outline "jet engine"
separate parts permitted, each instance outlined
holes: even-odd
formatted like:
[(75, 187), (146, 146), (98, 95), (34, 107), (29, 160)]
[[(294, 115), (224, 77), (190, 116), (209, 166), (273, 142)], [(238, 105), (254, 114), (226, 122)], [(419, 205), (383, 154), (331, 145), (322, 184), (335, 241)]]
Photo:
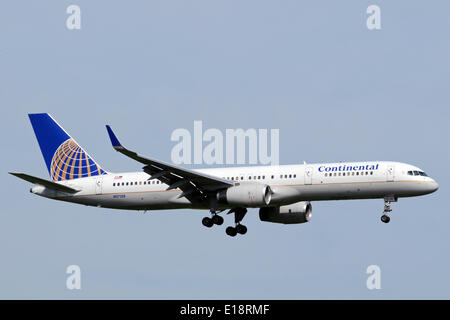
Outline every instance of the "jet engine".
[(225, 190), (221, 191), (217, 194), (217, 199), (219, 203), (235, 206), (244, 207), (259, 207), (270, 204), (272, 193), (271, 189), (268, 185), (257, 183), (241, 182), (234, 185), (230, 187)]
[(311, 218), (312, 206), (310, 202), (299, 202), (292, 204), (283, 206), (275, 207), (264, 207), (260, 209), (259, 214), (260, 220), (268, 222), (288, 224), (296, 224), (308, 222)]

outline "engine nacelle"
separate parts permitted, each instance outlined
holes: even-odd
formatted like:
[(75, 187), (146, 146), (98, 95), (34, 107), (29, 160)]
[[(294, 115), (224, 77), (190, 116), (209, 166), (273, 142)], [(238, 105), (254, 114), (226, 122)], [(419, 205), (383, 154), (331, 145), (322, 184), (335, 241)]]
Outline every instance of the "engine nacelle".
[(270, 204), (272, 193), (272, 191), (268, 185), (258, 183), (240, 182), (232, 186), (225, 190), (221, 191), (217, 194), (217, 199), (219, 203), (235, 206), (244, 207), (258, 207)]
[(293, 204), (284, 206), (276, 207), (264, 207), (260, 209), (259, 214), (260, 220), (268, 222), (288, 224), (296, 224), (308, 222), (311, 218), (312, 210), (312, 206), (310, 202), (299, 202)]

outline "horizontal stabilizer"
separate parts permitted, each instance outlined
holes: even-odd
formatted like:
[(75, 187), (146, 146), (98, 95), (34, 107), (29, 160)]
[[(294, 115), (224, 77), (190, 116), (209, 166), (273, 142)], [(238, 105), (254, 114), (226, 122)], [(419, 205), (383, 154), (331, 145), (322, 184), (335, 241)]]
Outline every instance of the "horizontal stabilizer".
[(47, 188), (59, 191), (70, 193), (75, 193), (80, 191), (63, 185), (58, 183), (43, 179), (26, 174), (22, 173), (19, 173), (9, 172), (9, 174), (13, 175), (26, 181), (36, 184), (41, 185)]

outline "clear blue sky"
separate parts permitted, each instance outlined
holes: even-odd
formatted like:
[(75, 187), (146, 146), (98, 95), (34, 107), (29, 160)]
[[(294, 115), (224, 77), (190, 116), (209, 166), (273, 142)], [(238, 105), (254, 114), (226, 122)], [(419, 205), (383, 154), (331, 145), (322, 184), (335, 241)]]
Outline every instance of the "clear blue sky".
[[(0, 212), (0, 298), (265, 298), (272, 299), (345, 298), (450, 298), (450, 256), (448, 194), (449, 179), (450, 57), (448, 1), (333, 1), (99, 1), (40, 1), (5, 1), (0, 12), (0, 69), (1, 141), (3, 178), (0, 186), (3, 197)], [(111, 124), (123, 142), (143, 154), (168, 161), (173, 144), (169, 136), (175, 128), (192, 128), (194, 120), (202, 120), (206, 128), (280, 128), (280, 163), (285, 164), (361, 160), (394, 160), (418, 165), (439, 182), (441, 188), (433, 195), (401, 200), (393, 206), (391, 224), (380, 223), (383, 200), (313, 202), (313, 218), (309, 224), (287, 226), (260, 222), (256, 210), (250, 210), (244, 221), (250, 230), (245, 237), (229, 238), (224, 229), (232, 220), (230, 215), (223, 226), (207, 230), (200, 223), (206, 212), (189, 210), (159, 211), (146, 214), (85, 207), (41, 198), (28, 193), (30, 184), (8, 175), (7, 171), (22, 171), (48, 179), (48, 174), (26, 114), (33, 112), (50, 112), (105, 169), (112, 171), (139, 171), (142, 165), (115, 152), (110, 146), (104, 124)], [(72, 3), (82, 7), (82, 30), (69, 32), (65, 27), (66, 9)], [(82, 291), (74, 292), (65, 288), (67, 265), (78, 264), (82, 271)], [(366, 9), (371, 3), (381, 6), (382, 30), (370, 32), (366, 27)], [(381, 291), (366, 289), (366, 268), (373, 263), (381, 266)]]

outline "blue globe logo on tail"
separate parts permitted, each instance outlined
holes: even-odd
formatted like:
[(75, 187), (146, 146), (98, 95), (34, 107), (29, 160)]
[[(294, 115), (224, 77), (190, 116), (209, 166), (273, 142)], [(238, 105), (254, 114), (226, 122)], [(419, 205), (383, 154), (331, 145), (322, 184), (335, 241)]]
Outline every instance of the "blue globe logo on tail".
[(61, 144), (55, 153), (52, 159), (50, 173), (51, 177), (54, 181), (58, 181), (81, 178), (106, 174), (106, 172), (102, 170), (98, 164), (94, 162), (78, 144), (71, 138)]
[(48, 113), (39, 113), (37, 114), (29, 114), (30, 121), (32, 125), (50, 175), (53, 181), (58, 181), (82, 178), (107, 174), (75, 141), (69, 135)]

